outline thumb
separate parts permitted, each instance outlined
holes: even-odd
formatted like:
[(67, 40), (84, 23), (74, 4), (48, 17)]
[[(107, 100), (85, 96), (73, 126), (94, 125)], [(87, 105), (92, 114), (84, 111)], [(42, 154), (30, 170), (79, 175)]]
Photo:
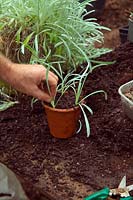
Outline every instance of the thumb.
[(32, 96), (33, 96), (42, 101), (44, 101), (48, 103), (50, 103), (50, 102), (52, 99), (52, 97), (44, 91), (37, 87), (35, 91), (34, 89), (34, 93), (33, 91)]

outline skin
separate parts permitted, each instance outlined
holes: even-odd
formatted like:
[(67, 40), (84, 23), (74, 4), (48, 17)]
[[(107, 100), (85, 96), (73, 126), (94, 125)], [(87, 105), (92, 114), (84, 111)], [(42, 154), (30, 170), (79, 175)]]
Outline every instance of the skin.
[(0, 55), (0, 79), (1, 79), (11, 85), (12, 87), (21, 92), (34, 97), (43, 101), (49, 102), (52, 100), (56, 93), (56, 89), (58, 81), (58, 77), (54, 74), (55, 73), (49, 72), (48, 79), (50, 90), (50, 95), (47, 89), (45, 79), (46, 81), (46, 69), (44, 66), (36, 64), (35, 65), (25, 64), (17, 64), (12, 62), (6, 58), (2, 55)]

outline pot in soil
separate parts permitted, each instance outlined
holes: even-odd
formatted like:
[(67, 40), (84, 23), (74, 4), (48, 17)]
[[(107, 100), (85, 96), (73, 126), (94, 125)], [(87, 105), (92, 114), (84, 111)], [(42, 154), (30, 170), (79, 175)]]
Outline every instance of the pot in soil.
[(130, 81), (124, 84), (120, 87), (118, 91), (121, 97), (121, 98), (123, 109), (127, 116), (132, 120), (133, 120), (133, 80), (131, 81)]
[(129, 27), (128, 34), (128, 38), (130, 42), (133, 42), (133, 16), (129, 18)]
[(61, 109), (53, 108), (45, 104), (44, 105), (45, 110), (47, 117), (48, 124), (49, 126), (50, 132), (54, 137), (59, 138), (68, 138), (73, 136), (76, 131), (77, 127), (78, 120), (80, 116), (80, 107), (78, 106), (73, 108), (67, 109)]
[[(89, 94), (85, 95), (83, 92), (83, 88), (86, 80), (90, 72), (90, 65), (88, 64), (85, 69), (81, 69), (78, 73), (73, 70), (71, 70), (65, 75), (61, 72), (63, 71), (58, 71), (58, 75), (61, 79), (56, 89), (57, 93), (51, 102), (51, 107), (46, 105), (46, 103), (44, 106), (47, 117), (48, 122), (51, 134), (55, 137), (58, 138), (68, 138), (72, 136), (76, 131), (77, 123), (80, 116), (80, 112), (82, 111), (83, 116), (86, 128), (87, 137), (91, 136), (90, 135), (90, 127), (88, 117), (86, 113), (86, 111), (91, 112), (89, 113), (93, 114), (93, 112), (91, 108), (86, 104), (85, 105), (85, 100), (89, 97), (98, 93), (104, 93), (106, 100), (106, 94), (107, 93), (102, 90), (95, 91)], [(51, 93), (47, 77), (49, 76), (46, 76), (46, 82), (49, 94)], [(78, 133), (81, 129), (82, 124), (80, 120), (80, 126), (78, 132), (77, 130)], [(54, 69), (56, 73), (57, 70)], [(57, 109), (60, 108), (62, 109)], [(48, 75), (48, 71), (47, 74)]]
[(128, 36), (128, 26), (123, 27), (119, 28), (119, 34), (121, 43), (123, 43), (127, 42)]

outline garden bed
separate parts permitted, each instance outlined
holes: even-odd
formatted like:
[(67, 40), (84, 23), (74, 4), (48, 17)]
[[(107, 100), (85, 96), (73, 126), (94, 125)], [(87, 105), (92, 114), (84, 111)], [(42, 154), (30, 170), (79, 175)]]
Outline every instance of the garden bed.
[[(131, 120), (127, 118), (123, 112), (118, 91), (119, 86), (124, 83), (133, 79), (133, 44), (128, 44), (128, 43), (121, 46), (111, 53), (101, 58), (107, 61), (116, 60), (116, 63), (112, 65), (98, 69), (88, 78), (84, 92), (87, 93), (100, 89), (106, 90), (108, 94), (108, 99), (106, 102), (101, 94), (89, 99), (87, 104), (91, 106), (94, 112), (93, 116), (88, 115), (91, 127), (91, 135), (88, 139), (86, 136), (86, 130), (84, 126), (80, 134), (75, 135), (71, 138), (66, 140), (56, 139), (50, 135), (44, 111), (40, 102), (35, 104), (32, 111), (30, 104), (32, 100), (28, 97), (20, 95), (19, 98), (20, 104), (4, 112), (0, 113), (0, 161), (2, 162), (12, 169), (22, 180), (25, 189), (28, 193), (29, 197), (33, 195), (37, 189), (38, 191), (31, 200), (44, 198), (40, 191), (48, 193), (51, 199), (76, 200), (81, 200), (91, 192), (100, 189), (105, 186), (116, 187), (124, 175), (127, 175), (128, 184), (131, 184), (133, 180), (132, 168), (133, 158), (132, 154), (133, 132), (133, 124)], [(31, 184), (32, 191), (29, 189)]]

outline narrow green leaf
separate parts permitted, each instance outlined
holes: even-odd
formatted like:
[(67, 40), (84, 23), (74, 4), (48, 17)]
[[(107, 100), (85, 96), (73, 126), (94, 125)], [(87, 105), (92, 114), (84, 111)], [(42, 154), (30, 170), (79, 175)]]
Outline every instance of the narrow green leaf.
[(82, 104), (79, 104), (80, 107), (82, 111), (84, 117), (86, 128), (87, 133), (87, 137), (91, 136), (90, 135), (90, 126), (89, 121), (85, 112), (83, 108)]

